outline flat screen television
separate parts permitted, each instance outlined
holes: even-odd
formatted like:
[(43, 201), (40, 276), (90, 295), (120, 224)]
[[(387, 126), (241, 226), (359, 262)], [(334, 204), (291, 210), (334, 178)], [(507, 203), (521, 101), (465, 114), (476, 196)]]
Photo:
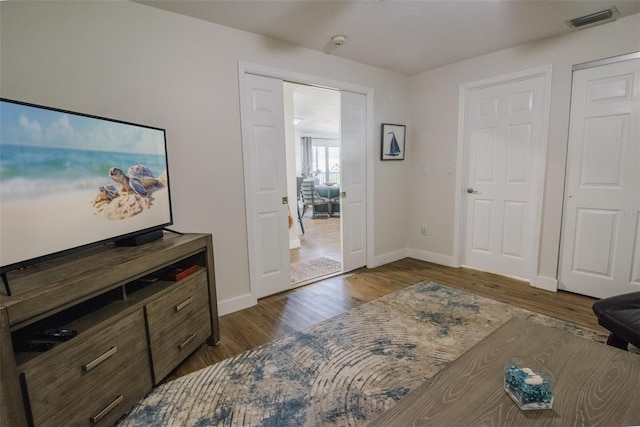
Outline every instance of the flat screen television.
[(0, 271), (5, 279), (6, 273), (70, 251), (144, 235), (162, 233), (163, 228), (173, 223), (172, 215), (165, 130), (157, 128), (0, 98)]

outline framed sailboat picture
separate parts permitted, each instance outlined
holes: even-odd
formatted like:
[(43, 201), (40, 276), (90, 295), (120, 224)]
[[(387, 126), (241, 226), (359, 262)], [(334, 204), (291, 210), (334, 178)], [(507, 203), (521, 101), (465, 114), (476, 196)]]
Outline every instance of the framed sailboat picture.
[(406, 126), (404, 125), (382, 123), (381, 128), (381, 160), (404, 160), (405, 156), (405, 138)]

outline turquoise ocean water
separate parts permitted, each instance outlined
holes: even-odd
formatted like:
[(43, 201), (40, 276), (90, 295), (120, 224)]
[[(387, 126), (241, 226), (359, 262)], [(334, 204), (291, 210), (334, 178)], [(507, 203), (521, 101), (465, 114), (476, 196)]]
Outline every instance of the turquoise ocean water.
[(94, 189), (110, 184), (115, 184), (109, 177), (108, 170), (113, 167), (118, 167), (126, 173), (129, 167), (136, 164), (142, 164), (150, 168), (156, 177), (166, 170), (165, 155), (97, 151), (7, 144), (3, 142), (0, 146), (0, 201), (5, 202), (16, 200), (33, 199), (54, 193)]

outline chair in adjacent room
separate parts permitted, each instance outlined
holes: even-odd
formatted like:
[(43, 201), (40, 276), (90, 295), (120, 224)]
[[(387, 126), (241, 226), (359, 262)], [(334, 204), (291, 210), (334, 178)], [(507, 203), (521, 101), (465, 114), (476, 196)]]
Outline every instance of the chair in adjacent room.
[(341, 207), (340, 204), (340, 195), (337, 196), (330, 199), (332, 210), (331, 215), (334, 216), (340, 216)]
[(314, 219), (318, 217), (320, 213), (324, 215), (325, 212), (318, 212), (317, 206), (326, 206), (326, 215), (331, 216), (331, 199), (319, 196), (315, 187), (315, 183), (313, 179), (306, 179), (302, 181), (300, 193), (303, 205), (303, 217), (306, 212), (307, 207), (311, 206), (313, 210), (313, 217)]
[(300, 211), (301, 189), (302, 181), (305, 179), (302, 177), (296, 177), (296, 182), (297, 188), (296, 195), (297, 193), (296, 204), (297, 216), (301, 229), (303, 235), (305, 232), (304, 228), (303, 219)]

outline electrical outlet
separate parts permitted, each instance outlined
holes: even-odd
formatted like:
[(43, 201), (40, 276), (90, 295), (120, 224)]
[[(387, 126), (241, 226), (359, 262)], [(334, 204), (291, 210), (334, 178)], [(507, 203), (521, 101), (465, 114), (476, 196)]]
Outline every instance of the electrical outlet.
[(422, 224), (421, 227), (421, 234), (426, 236), (428, 233), (428, 229), (426, 224)]

